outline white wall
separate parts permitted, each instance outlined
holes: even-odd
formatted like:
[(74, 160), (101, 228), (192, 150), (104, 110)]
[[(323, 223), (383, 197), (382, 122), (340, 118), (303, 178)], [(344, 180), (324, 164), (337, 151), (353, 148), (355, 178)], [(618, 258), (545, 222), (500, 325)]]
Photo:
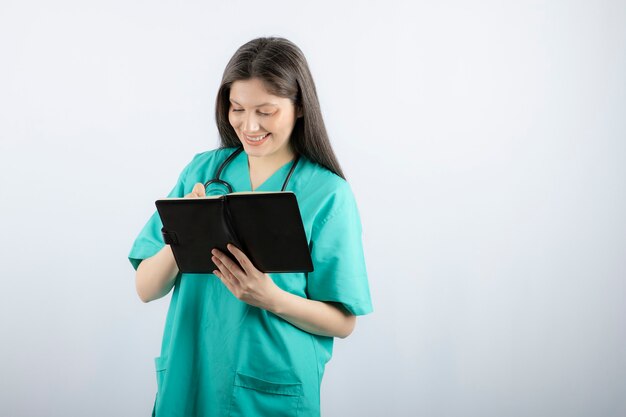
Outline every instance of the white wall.
[(355, 334), (337, 343), (322, 386), (322, 407), (324, 416), (560, 416), (626, 416), (626, 166), (626, 3), (617, 1), (429, 2), (205, 2), (143, 1), (3, 1), (0, 5), (0, 232), (0, 416), (148, 416), (156, 388), (152, 358), (158, 354), (169, 297), (143, 305), (135, 294), (133, 270), (126, 257), (136, 234), (193, 155), (218, 144), (213, 114), (216, 91), (226, 62), (240, 45), (257, 36), (278, 35), (294, 41), (305, 53), (313, 73), (332, 142), (359, 201), (375, 313), (359, 319)]

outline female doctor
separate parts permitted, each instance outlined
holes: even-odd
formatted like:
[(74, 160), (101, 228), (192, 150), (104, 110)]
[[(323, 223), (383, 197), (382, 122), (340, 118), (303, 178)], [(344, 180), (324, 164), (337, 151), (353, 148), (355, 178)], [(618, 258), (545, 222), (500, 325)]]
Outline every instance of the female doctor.
[(334, 337), (345, 338), (353, 331), (357, 315), (370, 313), (372, 308), (361, 239), (361, 223), (355, 199), (333, 152), (324, 124), (314, 83), (304, 56), (298, 47), (284, 38), (256, 38), (239, 48), (226, 66), (216, 100), (216, 118), (221, 144), (220, 148), (196, 154), (183, 170), (168, 197), (198, 198), (207, 195), (244, 191), (293, 191), (298, 201), (314, 267), (311, 273), (263, 273), (256, 269), (246, 254), (231, 244), (228, 248), (237, 263), (215, 248), (210, 255), (218, 268), (211, 274), (185, 274), (179, 272), (170, 247), (163, 242), (160, 217), (155, 211), (134, 241), (128, 257), (136, 272), (136, 289), (140, 299), (147, 302), (161, 298), (173, 290), (166, 319), (160, 356), (156, 358), (157, 393), (152, 414), (158, 416), (320, 416), (320, 387), (326, 363), (331, 358)]

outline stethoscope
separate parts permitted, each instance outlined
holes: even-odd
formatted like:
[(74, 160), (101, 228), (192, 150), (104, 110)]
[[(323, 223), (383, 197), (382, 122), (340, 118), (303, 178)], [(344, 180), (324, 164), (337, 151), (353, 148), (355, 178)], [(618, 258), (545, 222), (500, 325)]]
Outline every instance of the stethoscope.
[[(233, 193), (231, 185), (227, 182), (220, 179), (220, 175), (227, 165), (240, 153), (245, 149), (242, 147), (240, 147), (235, 151), (222, 163), (218, 169), (216, 174), (216, 178), (212, 179), (208, 181), (204, 184), (206, 193), (208, 185), (215, 183), (218, 183), (226, 187), (229, 193)], [(285, 191), (286, 187), (291, 176), (300, 158), (299, 153), (295, 158), (287, 175), (284, 181), (281, 191)]]

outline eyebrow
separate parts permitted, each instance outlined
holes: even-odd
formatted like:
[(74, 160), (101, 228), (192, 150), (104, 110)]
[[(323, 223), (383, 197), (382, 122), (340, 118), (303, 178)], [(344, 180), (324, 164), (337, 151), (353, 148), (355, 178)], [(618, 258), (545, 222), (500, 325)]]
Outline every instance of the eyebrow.
[[(278, 107), (278, 104), (274, 103), (267, 102), (256, 106), (257, 107), (261, 107), (267, 105), (269, 105), (273, 106)], [(238, 105), (242, 105), (241, 104), (232, 99), (229, 98), (229, 100)]]

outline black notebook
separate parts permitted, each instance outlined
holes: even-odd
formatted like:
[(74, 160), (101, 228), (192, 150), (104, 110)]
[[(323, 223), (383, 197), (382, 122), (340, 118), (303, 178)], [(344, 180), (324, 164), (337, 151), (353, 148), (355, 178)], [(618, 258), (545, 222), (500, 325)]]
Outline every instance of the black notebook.
[(162, 231), (164, 242), (170, 245), (180, 272), (187, 273), (210, 273), (214, 270), (218, 269), (211, 259), (211, 249), (217, 248), (238, 263), (235, 257), (226, 247), (227, 243), (232, 243), (245, 253), (257, 269), (265, 273), (272, 272), (313, 272), (313, 266), (299, 208), (295, 194), (289, 191), (282, 192), (239, 192), (222, 195), (196, 198), (169, 198), (159, 199), (155, 203), (163, 225)]

